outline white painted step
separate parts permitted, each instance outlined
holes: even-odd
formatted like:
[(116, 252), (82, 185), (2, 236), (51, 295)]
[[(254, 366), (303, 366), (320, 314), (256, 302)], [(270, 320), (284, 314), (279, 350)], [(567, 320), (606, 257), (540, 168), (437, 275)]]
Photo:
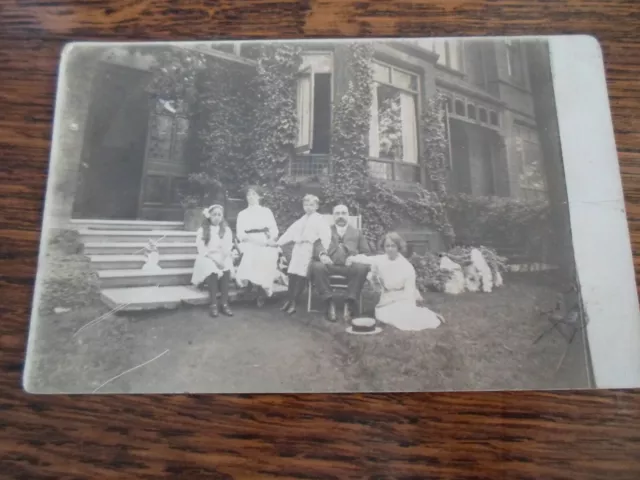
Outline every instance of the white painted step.
[(167, 268), (155, 273), (143, 271), (139, 269), (111, 270), (97, 271), (101, 289), (113, 288), (156, 286), (188, 285), (191, 279), (193, 268)]
[[(84, 253), (87, 255), (115, 255), (142, 254), (147, 244), (146, 240), (145, 242), (88, 242), (84, 244)], [(159, 242), (158, 247), (160, 255), (172, 254), (176, 255), (193, 254), (197, 254), (197, 250), (195, 242)]]
[[(144, 255), (122, 254), (124, 255), (110, 255), (89, 255), (92, 267), (96, 270), (115, 270), (140, 269), (143, 265), (146, 259)], [(160, 255), (159, 262), (160, 267), (165, 268), (192, 268), (196, 257), (195, 253), (191, 254), (172, 254)]]
[(136, 220), (125, 220), (89, 219), (72, 219), (70, 223), (71, 227), (77, 230), (85, 229), (104, 230), (165, 230), (182, 230), (185, 223), (176, 221), (158, 221)]
[[(208, 293), (189, 285), (181, 286), (142, 287), (122, 288), (111, 288), (102, 290), (101, 295), (103, 302), (108, 306), (121, 312), (147, 310), (167, 308), (177, 308), (183, 304), (202, 305), (209, 303)], [(238, 300), (242, 293), (237, 289), (231, 289), (229, 296), (230, 301)], [(274, 285), (274, 294), (280, 294), (287, 291), (286, 287), (279, 285)]]
[(78, 231), (84, 243), (98, 243), (102, 242), (106, 243), (129, 242), (147, 242), (151, 239), (160, 243), (183, 242), (195, 242), (196, 232), (192, 232), (175, 230), (159, 230), (137, 231), (111, 230), (102, 230), (82, 229)]

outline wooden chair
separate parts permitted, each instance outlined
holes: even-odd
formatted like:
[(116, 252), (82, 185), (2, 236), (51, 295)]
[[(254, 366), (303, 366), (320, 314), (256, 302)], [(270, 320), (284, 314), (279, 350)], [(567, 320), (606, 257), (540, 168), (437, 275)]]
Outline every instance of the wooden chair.
[[(348, 281), (346, 277), (342, 275), (331, 275), (329, 279), (330, 286), (333, 290), (346, 291), (348, 286)], [(309, 279), (307, 282), (307, 312), (316, 312), (316, 310), (312, 310), (312, 305), (313, 287), (312, 283)], [(356, 229), (361, 230), (362, 220), (361, 215), (351, 215), (348, 220), (349, 224)], [(322, 215), (329, 225), (333, 226), (334, 222), (333, 215), (329, 214)], [(358, 309), (360, 313), (362, 310), (362, 292), (358, 301)]]

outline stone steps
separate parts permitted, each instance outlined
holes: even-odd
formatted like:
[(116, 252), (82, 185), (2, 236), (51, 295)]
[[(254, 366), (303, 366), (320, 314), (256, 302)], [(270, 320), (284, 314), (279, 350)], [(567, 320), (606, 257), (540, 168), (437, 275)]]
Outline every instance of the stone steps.
[[(76, 224), (84, 247), (84, 253), (89, 257), (92, 266), (96, 271), (100, 284), (102, 301), (108, 306), (123, 312), (177, 307), (184, 304), (204, 304), (208, 302), (208, 293), (198, 289), (190, 284), (197, 251), (195, 243), (195, 232), (188, 232), (174, 228), (176, 222), (134, 222), (98, 220), (94, 221), (78, 220)], [(142, 271), (145, 260), (144, 251), (149, 239), (158, 240), (159, 264), (161, 270), (154, 272)], [(231, 301), (241, 298), (242, 294), (232, 282), (230, 296)], [(274, 288), (276, 293), (286, 291), (286, 287), (277, 284)], [(134, 228), (139, 224), (141, 228)]]
[(74, 219), (70, 223), (71, 228), (75, 230), (126, 230), (136, 231), (151, 230), (183, 230), (184, 226), (183, 222), (173, 221), (151, 221), (129, 220)]
[[(90, 255), (89, 258), (94, 268), (99, 271), (108, 270), (122, 270), (141, 269), (146, 260), (144, 255), (123, 254), (107, 255), (109, 254), (102, 255), (98, 254), (96, 255)], [(192, 268), (196, 257), (195, 253), (190, 254), (166, 254), (160, 256), (159, 264), (161, 268)]]
[(132, 243), (143, 242), (147, 243), (150, 239), (161, 243), (182, 243), (195, 242), (196, 233), (192, 232), (171, 230), (153, 230), (141, 231), (119, 230), (106, 230), (80, 229), (78, 232), (83, 242), (90, 243)]
[[(148, 242), (138, 242), (90, 242), (84, 243), (84, 253), (88, 255), (123, 255), (142, 254)], [(161, 242), (158, 245), (158, 250), (161, 256), (166, 255), (179, 255), (196, 254), (197, 250), (195, 242), (169, 242), (165, 243)]]
[(97, 272), (101, 288), (148, 287), (157, 285), (162, 286), (190, 285), (193, 268), (167, 268), (156, 272), (147, 272), (140, 269), (110, 270), (100, 270)]

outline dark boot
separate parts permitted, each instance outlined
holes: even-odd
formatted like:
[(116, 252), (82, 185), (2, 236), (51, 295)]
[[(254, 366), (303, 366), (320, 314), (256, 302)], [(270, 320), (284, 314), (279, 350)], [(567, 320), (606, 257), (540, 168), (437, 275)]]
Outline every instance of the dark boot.
[(214, 318), (219, 317), (217, 294), (218, 296), (218, 278), (214, 273), (208, 277), (207, 282), (208, 290), (209, 294), (210, 316)]
[(344, 304), (344, 310), (343, 314), (344, 322), (350, 324), (353, 317), (353, 313), (355, 309), (353, 307), (353, 303), (351, 300), (347, 299)]
[(289, 289), (288, 293), (289, 295), (288, 301), (289, 305), (286, 311), (290, 315), (294, 314), (296, 311), (296, 306), (297, 300), (304, 286), (304, 278), (297, 275), (289, 275)]
[(222, 276), (219, 280), (220, 288), (220, 303), (221, 305), (220, 310), (224, 315), (229, 316), (234, 316), (228, 304), (229, 293), (230, 273), (229, 271), (225, 271)]

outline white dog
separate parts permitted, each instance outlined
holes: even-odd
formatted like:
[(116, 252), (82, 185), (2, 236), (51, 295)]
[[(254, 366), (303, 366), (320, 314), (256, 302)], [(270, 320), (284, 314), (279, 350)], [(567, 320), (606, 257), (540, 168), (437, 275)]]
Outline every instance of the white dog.
[(477, 272), (481, 285), (482, 291), (486, 293), (492, 292), (493, 288), (493, 274), (488, 264), (479, 249), (471, 249), (471, 261), (473, 266)]
[(445, 255), (442, 255), (440, 263), (440, 270), (449, 273), (450, 277), (444, 286), (444, 292), (450, 294), (456, 295), (465, 291), (465, 277), (461, 266), (453, 261)]
[(142, 267), (143, 271), (151, 273), (156, 273), (161, 271), (162, 269), (159, 265), (159, 252), (156, 243), (150, 240), (145, 248), (145, 262)]

